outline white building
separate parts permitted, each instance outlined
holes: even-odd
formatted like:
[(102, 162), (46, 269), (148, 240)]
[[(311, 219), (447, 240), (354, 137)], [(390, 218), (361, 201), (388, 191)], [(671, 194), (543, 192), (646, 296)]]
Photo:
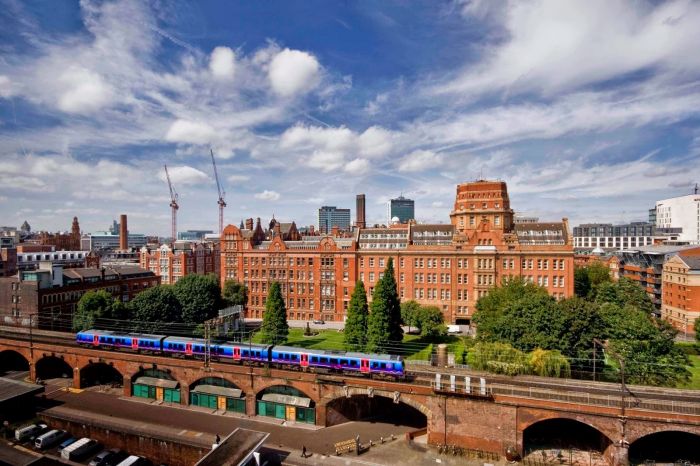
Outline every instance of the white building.
[(692, 194), (659, 201), (656, 202), (656, 224), (657, 228), (682, 228), (682, 232), (678, 237), (678, 242), (686, 242), (690, 244), (700, 244), (700, 195), (696, 189), (696, 193)]
[[(96, 232), (83, 235), (81, 239), (81, 249), (88, 251), (94, 250), (111, 249), (119, 249), (120, 238), (119, 235), (108, 232)], [(128, 233), (128, 247), (133, 248), (139, 248), (147, 244), (147, 240), (145, 234), (136, 234)]]

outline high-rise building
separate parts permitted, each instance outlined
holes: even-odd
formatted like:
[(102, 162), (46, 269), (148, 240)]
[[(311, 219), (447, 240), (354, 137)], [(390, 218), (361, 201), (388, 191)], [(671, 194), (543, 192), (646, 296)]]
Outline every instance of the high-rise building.
[(365, 228), (366, 226), (365, 198), (365, 194), (358, 194), (356, 197), (356, 221), (355, 226), (358, 228)]
[(351, 218), (350, 209), (344, 209), (333, 206), (322, 206), (318, 211), (318, 216), (319, 230), (324, 233), (328, 233), (332, 231), (333, 227), (337, 227), (341, 230), (346, 231), (350, 229)]
[(656, 226), (663, 229), (674, 228), (682, 228), (682, 232), (678, 236), (678, 242), (684, 242), (690, 244), (700, 244), (700, 194), (696, 185), (694, 194), (693, 194), (662, 200), (656, 202)]
[(371, 301), (374, 287), (382, 277), (389, 258), (393, 259), (397, 288), (401, 301), (414, 299), (423, 305), (439, 306), (447, 323), (470, 323), (478, 299), (504, 279), (518, 277), (541, 286), (558, 299), (573, 296), (573, 249), (567, 221), (514, 223), (505, 182), (480, 181), (458, 185), (451, 224), (398, 224), (380, 228), (356, 228), (351, 237), (324, 235), (285, 239), (283, 235), (265, 236), (228, 224), (221, 237), (221, 281), (236, 279), (248, 287), (247, 317), (262, 318), (270, 283), (279, 282), (286, 302), (289, 319), (298, 320), (322, 319), (329, 321), (343, 321), (357, 280), (363, 280)]
[(398, 198), (390, 200), (388, 204), (388, 216), (387, 223), (388, 225), (392, 224), (394, 218), (398, 218), (398, 222), (403, 224), (415, 219), (415, 207), (414, 200), (409, 199), (402, 196), (399, 196)]

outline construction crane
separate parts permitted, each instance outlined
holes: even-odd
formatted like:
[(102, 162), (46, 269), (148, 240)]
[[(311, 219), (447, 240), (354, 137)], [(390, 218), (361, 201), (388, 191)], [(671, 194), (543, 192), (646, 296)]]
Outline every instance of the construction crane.
[(177, 211), (179, 207), (177, 200), (178, 200), (178, 196), (177, 192), (173, 188), (168, 172), (167, 165), (164, 165), (166, 177), (169, 187), (171, 200), (170, 204), (171, 210), (171, 229), (172, 241), (175, 242), (177, 235)]
[(210, 149), (211, 157), (214, 170), (215, 178), (219, 197), (217, 202), (219, 207), (219, 235), (221, 236), (223, 229), (223, 213), (224, 209), (227, 205), (224, 199), (226, 193), (222, 190), (218, 175), (214, 156), (212, 148)]

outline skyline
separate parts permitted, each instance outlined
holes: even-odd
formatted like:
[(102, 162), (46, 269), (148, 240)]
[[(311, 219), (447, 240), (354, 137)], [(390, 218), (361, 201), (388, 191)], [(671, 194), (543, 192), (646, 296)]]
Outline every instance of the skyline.
[(354, 208), (355, 193), (367, 194), (367, 223), (384, 223), (386, 201), (401, 194), (415, 200), (418, 221), (448, 223), (456, 185), (479, 178), (506, 180), (515, 212), (545, 220), (569, 218), (570, 224), (645, 221), (656, 200), (689, 194), (700, 177), (700, 59), (691, 52), (700, 39), (700, 4), (691, 2), (611, 2), (417, 2), (356, 3), (296, 2), (187, 4), (170, 0), (145, 4), (129, 1), (97, 2), (19, 2), (4, 0), (0, 20), (8, 26), (0, 34), (0, 224), (18, 226), (26, 219), (34, 229), (65, 230), (76, 215), (85, 231), (104, 230), (121, 212), (129, 215), (130, 231), (167, 235), (170, 224), (169, 198), (162, 166), (167, 163), (180, 198), (177, 229), (217, 229), (217, 193), (208, 148), (213, 148), (226, 194), (225, 224), (238, 224), (242, 218), (258, 217), (313, 225), (320, 205)]

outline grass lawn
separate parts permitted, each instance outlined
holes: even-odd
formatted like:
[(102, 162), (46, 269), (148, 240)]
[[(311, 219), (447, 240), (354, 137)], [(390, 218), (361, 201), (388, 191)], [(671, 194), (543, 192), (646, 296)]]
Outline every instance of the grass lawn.
[[(290, 328), (286, 346), (324, 350), (344, 350), (344, 334), (336, 330), (319, 330), (317, 335), (309, 336), (303, 336), (304, 328)], [(391, 354), (399, 354), (410, 360), (428, 360), (434, 348), (435, 343), (423, 340), (419, 335), (405, 334), (402, 342), (391, 346), (387, 352)], [(464, 348), (464, 342), (462, 337), (452, 336), (447, 336), (442, 341), (448, 345), (448, 352), (456, 352), (456, 362), (461, 364), (461, 355)], [(255, 343), (261, 343), (261, 332), (256, 332), (251, 340)]]
[(700, 390), (700, 355), (691, 355), (689, 356), (692, 366), (687, 367), (691, 373), (691, 378), (689, 382), (678, 386), (680, 388), (692, 389), (696, 389)]

